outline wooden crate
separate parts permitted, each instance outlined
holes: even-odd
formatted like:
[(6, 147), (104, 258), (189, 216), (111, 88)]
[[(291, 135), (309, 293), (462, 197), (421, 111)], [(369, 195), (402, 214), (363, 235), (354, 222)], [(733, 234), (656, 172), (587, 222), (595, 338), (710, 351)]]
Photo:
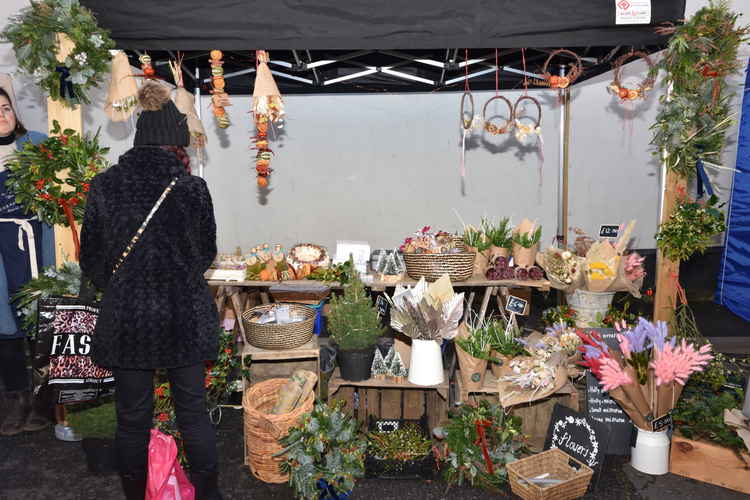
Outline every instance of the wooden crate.
[(710, 443), (691, 440), (675, 434), (672, 438), (670, 460), (670, 472), (682, 476), (741, 492), (750, 494), (750, 455), (743, 452), (741, 458), (733, 450)]

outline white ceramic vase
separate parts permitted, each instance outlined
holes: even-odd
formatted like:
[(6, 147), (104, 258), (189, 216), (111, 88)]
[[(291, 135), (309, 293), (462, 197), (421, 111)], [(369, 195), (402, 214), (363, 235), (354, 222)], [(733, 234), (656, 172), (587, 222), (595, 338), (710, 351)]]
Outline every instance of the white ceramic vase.
[(631, 466), (635, 469), (646, 474), (657, 475), (663, 475), (669, 472), (669, 460), (670, 442), (666, 429), (656, 432), (652, 432), (637, 428), (637, 437), (636, 446), (631, 448)]
[(438, 342), (431, 340), (422, 340), (414, 339), (412, 341), (408, 380), (412, 384), (423, 386), (430, 386), (443, 383), (444, 377), (442, 358), (442, 353)]

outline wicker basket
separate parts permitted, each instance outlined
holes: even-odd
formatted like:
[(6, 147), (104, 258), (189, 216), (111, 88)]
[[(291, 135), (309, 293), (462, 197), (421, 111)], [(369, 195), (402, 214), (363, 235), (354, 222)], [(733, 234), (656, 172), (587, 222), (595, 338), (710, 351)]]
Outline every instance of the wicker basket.
[(279, 465), (286, 459), (282, 456), (272, 456), (284, 449), (277, 441), (286, 435), (291, 427), (297, 425), (303, 414), (312, 410), (315, 396), (313, 391), (300, 407), (287, 414), (273, 415), (265, 412), (273, 408), (277, 400), (279, 390), (287, 383), (289, 379), (277, 378), (258, 383), (246, 390), (243, 398), (244, 418), (244, 436), (246, 445), (247, 461), (254, 476), (262, 481), (269, 483), (283, 483), (288, 481), (288, 475), (280, 472)]
[[(459, 253), (429, 254), (405, 253), (403, 256), (407, 273), (412, 279), (419, 280), (422, 276), (428, 281), (435, 281), (443, 275), (447, 273), (453, 282), (464, 281), (470, 278), (473, 274), (474, 261), (476, 254), (472, 252), (465, 251)], [(462, 240), (458, 239), (457, 243), (457, 247), (466, 250)]]
[(246, 341), (255, 347), (272, 350), (284, 350), (297, 348), (308, 342), (312, 337), (316, 315), (316, 311), (312, 308), (297, 304), (287, 304), (293, 314), (301, 315), (305, 320), (287, 324), (262, 324), (249, 321), (254, 314), (265, 312), (279, 304), (268, 304), (252, 308), (242, 313), (242, 320), (244, 324)]
[[(508, 464), (507, 468), (512, 492), (525, 500), (569, 500), (583, 497), (586, 493), (593, 473), (592, 469), (557, 448), (554, 448), (515, 462)], [(526, 481), (548, 472), (548, 479), (563, 479), (561, 483), (545, 487)]]

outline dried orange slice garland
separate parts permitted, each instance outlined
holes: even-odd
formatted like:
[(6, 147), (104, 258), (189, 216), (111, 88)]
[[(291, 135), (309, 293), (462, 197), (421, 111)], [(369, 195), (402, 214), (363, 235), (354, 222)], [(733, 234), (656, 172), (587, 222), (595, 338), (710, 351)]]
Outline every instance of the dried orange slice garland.
[(283, 127), (284, 105), (280, 93), (268, 66), (269, 57), (267, 52), (259, 49), (256, 53), (257, 70), (253, 96), (253, 106), (252, 111), (254, 118), (257, 132), (253, 140), (255, 144), (254, 149), (256, 150), (255, 165), (258, 186), (263, 189), (269, 185), (269, 177), (274, 170), (269, 166), (274, 153), (269, 147), (268, 136), (268, 129), (275, 124), (279, 128)]
[(620, 98), (621, 102), (632, 101), (639, 99), (645, 99), (648, 91), (652, 89), (655, 81), (653, 77), (647, 76), (636, 88), (630, 88), (623, 86), (621, 82), (622, 66), (628, 59), (639, 57), (647, 63), (649, 70), (648, 74), (649, 76), (654, 64), (647, 53), (640, 51), (631, 51), (617, 58), (613, 63), (614, 78), (612, 83), (608, 86), (608, 90)]
[(231, 106), (228, 95), (225, 91), (225, 85), (223, 65), (223, 53), (219, 50), (211, 50), (209, 61), (211, 67), (212, 75), (212, 91), (211, 89), (212, 99), (213, 113), (220, 128), (227, 128), (231, 123), (224, 107)]

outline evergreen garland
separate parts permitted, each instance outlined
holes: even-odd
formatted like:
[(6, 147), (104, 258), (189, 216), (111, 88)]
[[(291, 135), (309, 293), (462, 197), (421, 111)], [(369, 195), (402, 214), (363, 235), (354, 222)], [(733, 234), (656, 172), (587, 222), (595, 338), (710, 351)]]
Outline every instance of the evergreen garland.
[(724, 214), (719, 210), (718, 198), (712, 195), (707, 202), (692, 201), (685, 198), (681, 199), (670, 217), (660, 227), (656, 237), (657, 245), (668, 259), (675, 261), (688, 259), (696, 252), (703, 253), (713, 242), (713, 237), (726, 230)]
[(660, 108), (653, 129), (652, 144), (658, 148), (655, 154), (661, 155), (664, 151), (668, 168), (689, 180), (694, 175), (697, 159), (718, 164), (726, 141), (726, 133), (732, 122), (729, 105), (733, 94), (726, 89), (725, 78), (739, 69), (738, 46), (747, 39), (748, 27), (736, 27), (738, 14), (731, 12), (725, 0), (711, 2), (708, 6), (701, 9), (684, 25), (673, 28), (661, 29), (662, 34), (674, 33), (660, 62), (651, 69), (650, 76), (655, 76), (660, 69), (666, 73), (662, 82), (665, 87), (671, 86), (671, 96), (664, 95), (660, 97)]
[[(110, 58), (109, 49), (114, 48), (115, 44), (110, 38), (107, 31), (99, 27), (91, 11), (81, 6), (77, 0), (38, 0), (32, 2), (15, 16), (11, 17), (1, 36), (3, 41), (11, 43), (14, 49), (19, 68), (30, 76), (52, 99), (63, 102), (72, 107), (79, 103), (88, 104), (90, 100), (85, 93), (92, 87), (97, 87), (109, 70)], [(73, 51), (61, 62), (57, 62), (56, 55), (57, 46), (56, 33), (65, 33), (75, 45)], [(66, 80), (72, 88), (72, 96), (61, 88), (61, 67), (70, 73)]]

